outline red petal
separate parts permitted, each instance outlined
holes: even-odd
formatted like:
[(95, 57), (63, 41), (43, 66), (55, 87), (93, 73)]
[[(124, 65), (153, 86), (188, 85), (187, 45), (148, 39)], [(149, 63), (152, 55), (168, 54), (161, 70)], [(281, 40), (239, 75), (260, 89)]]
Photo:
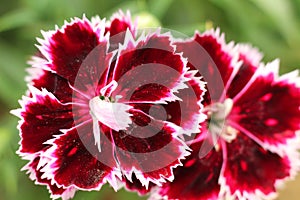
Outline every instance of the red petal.
[(111, 17), (109, 25), (106, 27), (105, 32), (105, 33), (109, 32), (111, 37), (112, 36), (124, 32), (128, 29), (134, 34), (136, 29), (135, 24), (131, 21), (131, 17), (129, 12), (126, 13), (126, 16), (122, 11), (118, 11), (120, 12), (116, 13)]
[(176, 43), (177, 48), (177, 52), (183, 52), (183, 56), (188, 58), (188, 67), (194, 70), (198, 70), (199, 75), (203, 76), (204, 79), (207, 83), (207, 91), (205, 99), (208, 105), (211, 99), (214, 101), (219, 101), (224, 91), (224, 88), (228, 87), (231, 80), (239, 67), (239, 65), (237, 62), (238, 54), (236, 54), (232, 48), (232, 44), (227, 45), (225, 42), (223, 33), (221, 36), (218, 28), (215, 32), (214, 30), (207, 31), (202, 34), (196, 33), (193, 39), (191, 40)]
[(231, 195), (236, 195), (240, 200), (243, 197), (249, 199), (253, 199), (258, 197), (265, 198), (274, 194), (277, 181), (290, 177), (291, 162), (287, 156), (281, 157), (279, 155), (266, 150), (249, 138), (241, 133), (230, 143), (226, 143), (227, 152), (226, 163), (222, 176), (221, 185), (226, 184)]
[(286, 144), (288, 144), (288, 140), (296, 137), (296, 131), (300, 129), (300, 125), (299, 121), (300, 117), (300, 87), (294, 82), (297, 77), (297, 73), (292, 73), (288, 76), (284, 76), (283, 78), (277, 78), (276, 69), (278, 69), (278, 63), (274, 62), (262, 69), (261, 67), (249, 85), (244, 90), (241, 95), (236, 101), (231, 116), (231, 121), (237, 122), (242, 128), (247, 130), (252, 135), (257, 138), (265, 144), (269, 146), (275, 146), (277, 149), (281, 144), (285, 148)]
[[(81, 91), (81, 93), (73, 90), (70, 86), (67, 80), (54, 73), (42, 69), (36, 68), (29, 68), (28, 70), (31, 75), (30, 84), (40, 90), (45, 89), (55, 97), (59, 102), (64, 103), (72, 103), (72, 105), (69, 105), (70, 110), (72, 109), (74, 119), (76, 124), (78, 124), (82, 122), (90, 119), (88, 104), (89, 100), (85, 97)], [(77, 78), (77, 82), (78, 89), (81, 85), (83, 78)], [(93, 81), (87, 82), (85, 87), (92, 86)], [(95, 92), (96, 93), (94, 88), (94, 90), (87, 91), (83, 90), (88, 94)], [(87, 78), (83, 80), (88, 80), (93, 78), (92, 73)], [(29, 94), (30, 98), (34, 94)], [(71, 128), (69, 127), (60, 127), (63, 128)], [(89, 72), (89, 70), (85, 70)]]
[(65, 103), (72, 102), (72, 89), (70, 88), (67, 80), (54, 73), (40, 69), (34, 68), (29, 68), (32, 70), (40, 70), (39, 75), (32, 79), (30, 84), (39, 89), (45, 88), (48, 92), (52, 93), (60, 102)]
[(175, 137), (176, 130), (166, 123), (151, 119), (139, 111), (131, 111), (133, 114), (133, 124), (125, 131), (113, 132), (113, 136), (116, 147), (115, 152), (120, 165), (121, 170), (130, 181), (133, 172), (143, 185), (147, 188), (150, 181), (158, 185), (165, 181), (165, 179), (172, 180), (173, 178), (173, 168), (181, 164), (180, 160), (189, 154), (186, 150), (185, 144)]
[(110, 36), (110, 51), (117, 49), (119, 47), (119, 43), (123, 45), (124, 41), (127, 29), (135, 36), (137, 27), (136, 28), (136, 23), (132, 22), (131, 17), (129, 12), (126, 13), (126, 16), (122, 11), (118, 11), (120, 12), (114, 14), (111, 18), (109, 23), (108, 24), (105, 29), (105, 34), (109, 32)]
[(146, 38), (142, 36), (135, 42), (130, 32), (127, 32), (126, 38), (127, 38), (126, 42), (119, 51), (118, 58), (116, 62), (116, 66), (113, 73), (112, 79), (118, 82), (119, 86), (114, 94), (121, 95), (122, 97), (122, 101), (140, 102), (167, 101), (172, 101), (176, 100), (176, 96), (172, 93), (185, 87), (184, 83), (186, 80), (184, 77), (185, 72), (187, 71), (184, 60), (181, 55), (174, 53), (174, 49), (170, 41), (170, 36), (165, 34), (154, 33)]
[(182, 128), (183, 133), (189, 135), (192, 133), (198, 133), (200, 128), (199, 124), (203, 122), (207, 118), (202, 112), (202, 105), (203, 97), (205, 93), (205, 87), (204, 83), (199, 79), (201, 78), (194, 77), (194, 73), (195, 72), (191, 71), (186, 74), (187, 77), (191, 78), (187, 83), (187, 88), (180, 90), (177, 96), (182, 100), (178, 101), (169, 103), (164, 106), (167, 113), (167, 120), (174, 123)]
[(99, 190), (102, 186), (102, 185), (108, 181), (113, 187), (116, 181), (115, 177), (116, 175), (120, 176), (119, 172), (117, 169), (117, 164), (114, 158), (113, 149), (110, 140), (105, 137), (101, 137), (101, 152), (99, 152), (94, 142), (92, 122), (88, 122), (77, 127), (69, 130), (63, 135), (54, 140), (54, 145), (44, 155), (50, 155), (51, 161), (42, 169), (45, 173), (45, 177), (55, 180), (56, 183), (65, 187), (74, 186), (83, 190)]
[(142, 103), (132, 104), (134, 108), (139, 109), (156, 119), (164, 121), (168, 121), (173, 123), (182, 128), (182, 133), (189, 135), (192, 133), (198, 133), (200, 128), (199, 123), (203, 122), (207, 117), (201, 112), (202, 108), (202, 104), (204, 92), (205, 91), (204, 87), (204, 83), (198, 78), (194, 77), (194, 71), (189, 71), (186, 73), (186, 77), (191, 79), (186, 83), (187, 88), (181, 90), (176, 94), (179, 99), (174, 102), (169, 102), (166, 104), (157, 105), (159, 104), (150, 104)]
[(135, 174), (132, 174), (131, 181), (129, 180), (124, 176), (122, 180), (125, 184), (125, 188), (126, 190), (136, 192), (140, 195), (145, 195), (149, 193), (151, 189), (155, 187), (155, 184), (151, 183), (149, 185), (147, 190), (145, 187), (146, 186), (143, 186), (141, 182), (137, 179)]
[(217, 151), (213, 149), (203, 158), (199, 159), (199, 151), (203, 143), (204, 142), (200, 142), (190, 145), (193, 151), (191, 155), (184, 161), (184, 166), (176, 168), (174, 172), (175, 174), (175, 178), (173, 182), (168, 182), (158, 189), (157, 195), (164, 197), (168, 199), (176, 199), (181, 200), (185, 199), (194, 200), (217, 200), (219, 195), (220, 187), (218, 183), (219, 178), (223, 160), (222, 157), (222, 151)]
[(40, 91), (31, 86), (30, 91), (33, 97), (32, 98), (24, 97), (22, 101), (21, 100), (22, 109), (11, 111), (22, 119), (19, 123), (19, 127), (21, 136), (21, 146), (19, 152), (22, 153), (34, 153), (39, 151), (43, 149), (49, 145), (43, 144), (55, 135), (61, 134), (60, 129), (67, 128), (71, 128), (74, 124), (72, 112), (72, 106), (63, 104), (58, 101), (52, 94), (45, 90)]
[[(93, 50), (99, 43), (103, 36), (99, 35), (98, 31), (85, 17), (82, 19), (76, 19), (71, 21), (71, 23), (66, 23), (63, 28), (55, 31), (51, 31), (47, 33), (44, 32), (45, 41), (39, 40), (42, 46), (39, 48), (43, 54), (49, 61), (48, 67), (59, 75), (68, 80), (72, 85), (76, 77), (78, 70), (82, 62), (91, 50)], [(99, 27), (102, 28), (104, 31), (104, 27)]]
[(63, 199), (69, 199), (73, 197), (76, 191), (77, 190), (73, 187), (65, 188), (56, 186), (58, 185), (54, 183), (51, 183), (51, 180), (43, 178), (41, 178), (43, 174), (44, 173), (39, 170), (41, 169), (39, 166), (40, 157), (38, 156), (34, 159), (23, 168), (23, 170), (28, 170), (28, 173), (30, 173), (30, 177), (32, 180), (36, 180), (35, 183), (39, 185), (46, 185), (48, 189), (51, 194), (51, 198), (54, 199), (60, 198), (61, 197)]
[(89, 100), (96, 96), (100, 96), (100, 89), (108, 84), (107, 79), (108, 74), (107, 73), (111, 65), (112, 60), (115, 54), (113, 53), (107, 53), (107, 48), (108, 42), (102, 42), (90, 52), (82, 63), (77, 73), (76, 79), (74, 82), (74, 89), (79, 92)]
[(250, 80), (259, 66), (262, 56), (258, 51), (258, 50), (248, 45), (238, 45), (239, 59), (243, 62), (239, 70), (232, 81), (227, 91), (228, 98), (232, 98), (236, 96), (245, 86)]

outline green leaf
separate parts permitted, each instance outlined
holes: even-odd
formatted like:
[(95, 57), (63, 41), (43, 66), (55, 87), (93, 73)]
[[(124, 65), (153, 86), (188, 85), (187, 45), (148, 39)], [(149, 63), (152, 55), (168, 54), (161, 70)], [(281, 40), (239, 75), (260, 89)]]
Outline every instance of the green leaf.
[(256, 5), (274, 21), (280, 32), (284, 35), (286, 40), (291, 46), (293, 45), (295, 40), (300, 41), (297, 29), (297, 23), (293, 7), (292, 6), (291, 1), (287, 0), (256, 0), (250, 0)]
[(11, 137), (9, 129), (5, 127), (1, 127), (0, 130), (0, 156), (1, 156), (7, 152), (4, 151), (6, 151), (9, 145)]
[(35, 14), (34, 14), (33, 10), (25, 9), (18, 9), (20, 10), (15, 10), (8, 13), (3, 16), (0, 17), (0, 32), (6, 31), (15, 28), (20, 27), (33, 22), (35, 18)]
[(149, 11), (154, 14), (157, 18), (161, 20), (162, 18), (166, 13), (173, 2), (173, 0), (159, 0), (161, 1), (154, 0), (150, 1), (152, 0), (150, 0), (148, 4), (149, 6)]
[(13, 196), (17, 191), (17, 174), (19, 170), (17, 170), (15, 165), (14, 164), (14, 163), (9, 160), (5, 162), (1, 162), (1, 177), (3, 177), (4, 183), (4, 185), (5, 189), (9, 196)]
[(10, 107), (17, 105), (17, 99), (19, 99), (24, 92), (26, 85), (24, 81), (26, 63), (22, 59), (23, 56), (18, 49), (16, 49), (13, 47), (5, 44), (4, 42), (0, 41), (0, 54), (2, 58), (0, 65), (0, 100)]
[(23, 94), (25, 90), (25, 83), (23, 87), (16, 88), (15, 82), (14, 82), (10, 79), (9, 79), (7, 75), (3, 73), (0, 73), (0, 100), (4, 103), (9, 107), (15, 107), (17, 104), (17, 99), (21, 97), (21, 94)]
[(172, 30), (177, 30), (183, 33), (189, 35), (187, 36), (192, 36), (195, 32), (197, 30), (201, 32), (203, 32), (206, 28), (206, 23), (194, 23), (194, 24), (178, 25), (174, 25), (168, 26), (166, 27)]
[(145, 1), (134, 1), (130, 0), (132, 1), (124, 1), (124, 2), (117, 5), (111, 9), (107, 12), (106, 11), (105, 16), (110, 16), (114, 13), (120, 10), (122, 10), (123, 12), (127, 12), (125, 11), (129, 10), (133, 16), (135, 14), (142, 11), (146, 11), (147, 10), (146, 6)]

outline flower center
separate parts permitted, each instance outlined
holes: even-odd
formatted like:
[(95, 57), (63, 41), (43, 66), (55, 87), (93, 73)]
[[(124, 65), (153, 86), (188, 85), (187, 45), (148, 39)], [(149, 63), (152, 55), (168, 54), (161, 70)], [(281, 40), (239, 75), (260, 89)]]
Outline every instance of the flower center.
[(232, 99), (228, 98), (222, 103), (218, 102), (206, 107), (205, 110), (206, 112), (207, 110), (207, 114), (210, 119), (210, 122), (208, 126), (209, 132), (211, 135), (214, 144), (217, 144), (217, 140), (218, 140), (220, 136), (221, 138), (228, 142), (230, 142), (236, 138), (237, 134), (238, 131), (230, 126), (229, 127), (226, 123), (226, 119), (229, 114), (231, 111), (233, 106), (233, 102)]
[(93, 98), (89, 101), (90, 113), (92, 117), (93, 121), (93, 132), (95, 140), (95, 144), (98, 146), (98, 150), (101, 151), (100, 138), (100, 131), (99, 122), (116, 131), (125, 130), (132, 122), (130, 116), (129, 111), (132, 107), (128, 105), (121, 103), (115, 102), (119, 99), (113, 100), (110, 95), (116, 89), (117, 85), (117, 81), (113, 81), (100, 90), (101, 96), (97, 96)]

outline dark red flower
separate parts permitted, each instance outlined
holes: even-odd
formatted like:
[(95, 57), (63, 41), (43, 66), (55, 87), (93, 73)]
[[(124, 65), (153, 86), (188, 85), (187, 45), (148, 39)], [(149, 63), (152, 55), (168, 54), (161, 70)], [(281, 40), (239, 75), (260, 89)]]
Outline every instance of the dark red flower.
[(120, 179), (125, 176), (128, 181), (136, 181), (147, 188), (149, 184), (162, 185), (166, 180), (173, 181), (173, 169), (181, 164), (181, 160), (190, 154), (188, 146), (178, 137), (183, 133), (190, 134), (198, 132), (199, 124), (205, 119), (205, 115), (199, 111), (202, 109), (201, 103), (204, 87), (199, 78), (194, 78), (194, 72), (187, 72), (186, 61), (181, 54), (176, 53), (169, 34), (162, 34), (158, 31), (147, 35), (136, 36), (136, 27), (130, 22), (129, 17), (120, 13), (114, 17), (107, 23), (97, 17), (89, 21), (86, 17), (73, 19), (70, 23), (66, 23), (62, 28), (47, 32), (42, 32), (44, 39), (38, 39), (40, 53), (30, 61), (31, 67), (27, 79), (29, 86), (27, 94), (20, 102), (22, 108), (11, 112), (21, 118), (19, 125), (21, 139), (19, 153), (22, 158), (29, 160), (25, 168), (30, 173), (30, 177), (38, 184), (47, 185), (54, 199), (60, 197), (67, 199), (73, 196), (76, 190), (99, 190), (107, 181), (116, 191), (120, 186)]
[[(215, 32), (211, 30), (202, 34), (196, 33), (193, 39), (176, 43), (177, 51), (183, 51), (183, 55), (189, 59), (188, 67), (198, 70), (198, 75), (202, 75), (207, 84), (207, 92), (205, 96), (205, 111), (208, 116), (208, 120), (202, 124), (201, 132), (197, 135), (197, 138), (186, 142), (191, 145), (192, 153), (184, 162), (184, 166), (176, 169), (174, 181), (165, 183), (162, 187), (153, 187), (151, 199), (187, 199), (191, 200), (224, 199), (241, 199), (245, 200), (262, 199), (273, 199), (276, 195), (276, 189), (286, 180), (294, 177), (299, 167), (300, 159), (299, 155), (300, 105), (300, 83), (297, 71), (279, 77), (278, 72), (279, 64), (278, 59), (266, 65), (261, 63), (261, 54), (255, 49), (248, 45), (226, 43), (218, 28)], [(211, 60), (203, 59), (206, 52), (210, 54)], [(135, 184), (135, 190), (140, 189)]]

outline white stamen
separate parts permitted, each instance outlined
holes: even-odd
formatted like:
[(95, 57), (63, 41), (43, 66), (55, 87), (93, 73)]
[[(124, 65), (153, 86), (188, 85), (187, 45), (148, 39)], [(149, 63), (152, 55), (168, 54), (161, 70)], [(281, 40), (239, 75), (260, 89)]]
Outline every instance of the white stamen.
[(230, 126), (226, 126), (226, 127), (225, 131), (223, 131), (221, 136), (222, 136), (223, 139), (230, 143), (232, 141), (235, 139), (238, 133), (238, 131)]
[(227, 98), (226, 100), (225, 98), (224, 105), (224, 109), (225, 107), (224, 112), (225, 112), (225, 116), (226, 118), (231, 111), (233, 106), (233, 100), (229, 98)]
[(100, 94), (103, 96), (111, 96), (111, 93), (117, 88), (118, 84), (114, 79), (113, 81), (112, 81), (107, 85), (103, 87), (100, 91)]
[(130, 117), (131, 115), (128, 111), (132, 108), (131, 106), (120, 103), (109, 102), (108, 97), (103, 100), (102, 100), (97, 96), (90, 100), (89, 105), (90, 109), (90, 113), (92, 117), (93, 121), (93, 132), (95, 139), (95, 143), (97, 144), (99, 151), (101, 151), (100, 142), (100, 129), (98, 123), (98, 121), (116, 131), (125, 130), (132, 122)]
[(229, 98), (222, 103), (216, 103), (211, 105), (206, 108), (206, 111), (208, 111), (208, 115), (210, 115), (212, 120), (213, 120), (211, 124), (209, 124), (209, 130), (211, 134), (213, 142), (216, 145), (218, 143), (217, 141), (221, 136), (225, 141), (230, 142), (235, 139), (238, 133), (239, 132), (235, 129), (231, 127), (226, 125), (226, 117), (228, 116), (232, 109), (233, 105), (233, 100)]
[(97, 145), (99, 152), (101, 152), (100, 137), (100, 129), (97, 118), (92, 114), (92, 111), (91, 113), (93, 122), (93, 133), (95, 141), (96, 146)]

